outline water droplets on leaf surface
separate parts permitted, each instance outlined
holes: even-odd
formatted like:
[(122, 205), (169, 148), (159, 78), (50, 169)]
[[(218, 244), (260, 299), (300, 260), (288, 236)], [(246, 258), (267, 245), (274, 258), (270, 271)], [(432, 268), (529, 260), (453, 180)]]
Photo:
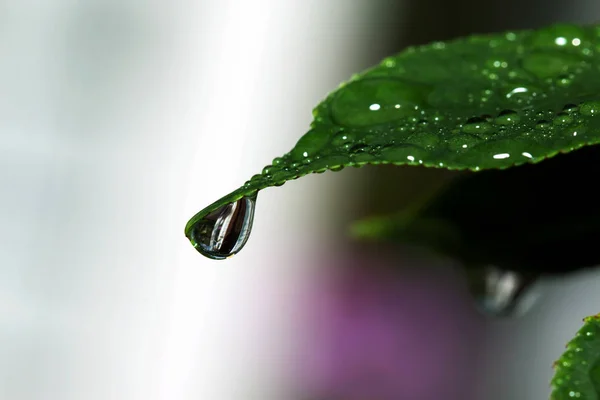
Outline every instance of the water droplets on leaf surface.
[(465, 151), (472, 147), (480, 142), (480, 138), (476, 136), (468, 134), (458, 134), (450, 137), (447, 142), (450, 149), (457, 151)]
[(552, 390), (551, 399), (555, 400), (578, 399), (597, 399), (600, 392), (600, 359), (598, 356), (599, 343), (596, 334), (599, 328), (600, 314), (584, 318), (584, 326), (579, 330), (575, 336), (566, 346), (567, 350), (554, 363), (555, 374), (551, 382)]
[(244, 197), (235, 202), (225, 205), (209, 214), (194, 224), (191, 229), (189, 239), (197, 251), (209, 258), (219, 260), (227, 258), (235, 254), (241, 250), (245, 244), (251, 232), (256, 200), (256, 194), (252, 197)]
[(362, 127), (384, 124), (409, 116), (418, 115), (417, 109), (426, 103), (428, 92), (425, 85), (407, 82), (398, 79), (384, 78), (365, 79), (349, 83), (338, 92), (331, 105), (332, 118), (341, 126)]
[(332, 144), (335, 146), (340, 146), (348, 148), (354, 140), (354, 135), (351, 135), (353, 134), (342, 131), (333, 136), (332, 140)]
[(472, 118), (467, 121), (464, 125), (462, 129), (464, 133), (473, 134), (482, 134), (487, 133), (493, 130), (492, 124), (487, 123), (485, 119), (477, 117), (478, 118)]
[(596, 116), (600, 115), (600, 102), (596, 101), (590, 101), (592, 102), (587, 102), (581, 105), (580, 110), (581, 114), (585, 116)]
[(574, 121), (573, 120), (571, 116), (567, 113), (561, 112), (554, 118), (553, 123), (556, 125), (567, 125)]
[(329, 142), (330, 138), (328, 132), (320, 130), (312, 129), (301, 137), (290, 153), (291, 158), (294, 160), (302, 160), (308, 157), (312, 157), (324, 146)]
[[(600, 101), (597, 74), (600, 56), (600, 26), (583, 27), (558, 25), (542, 29), (476, 36), (409, 48), (399, 54), (386, 58), (380, 65), (353, 76), (313, 109), (314, 119), (308, 131), (289, 152), (277, 158), (235, 192), (224, 197), (208, 209), (217, 211), (197, 214), (186, 226), (186, 234), (201, 253), (212, 258), (224, 258), (242, 249), (248, 234), (227, 228), (236, 221), (249, 220), (246, 226), (251, 226), (253, 209), (247, 202), (256, 192), (308, 174), (370, 164), (420, 165), (453, 169), (479, 171), (539, 162), (557, 154), (600, 143)], [(232, 201), (246, 195), (245, 201)]]
[(518, 123), (520, 120), (520, 116), (515, 111), (511, 110), (504, 110), (495, 118), (494, 122), (498, 125), (512, 125)]
[(525, 101), (530, 99), (532, 95), (532, 89), (524, 86), (518, 86), (513, 88), (506, 94), (506, 98), (509, 99), (513, 100), (518, 103), (521, 103)]

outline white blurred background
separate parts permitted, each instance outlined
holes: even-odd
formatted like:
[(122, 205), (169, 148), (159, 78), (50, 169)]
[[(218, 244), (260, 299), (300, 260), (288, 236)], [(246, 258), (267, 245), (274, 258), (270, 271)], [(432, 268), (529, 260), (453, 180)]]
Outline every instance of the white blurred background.
[[(186, 220), (201, 208), (234, 189), (277, 156), (289, 150), (311, 122), (311, 108), (342, 80), (378, 60), (369, 58), (404, 21), (402, 2), (357, 0), (158, 1), (142, 0), (32, 1), (0, 1), (0, 271), (0, 400), (50, 399), (181, 399), (248, 400), (289, 399), (295, 384), (290, 367), (303, 331), (299, 314), (307, 288), (319, 276), (305, 254), (326, 246), (335, 229), (323, 222), (353, 208), (351, 202), (340, 202), (353, 173), (327, 174), (305, 178), (259, 195), (253, 236), (242, 253), (222, 263), (198, 255), (182, 234)], [(556, 284), (548, 305), (534, 311), (530, 319), (490, 324), (481, 379), (475, 384), (486, 399), (546, 399), (551, 365), (584, 316), (600, 311), (600, 292), (588, 277), (574, 277), (566, 284)], [(600, 11), (596, 2), (583, 2), (577, 16)]]
[(311, 109), (327, 92), (354, 71), (363, 33), (376, 29), (365, 14), (378, 13), (365, 1), (233, 1), (53, 0), (0, 2), (0, 217), (0, 399), (285, 399), (285, 365), (293, 338), (295, 299), (309, 268), (301, 262), (308, 245), (327, 236), (327, 228), (318, 223), (323, 213), (306, 211), (324, 200), (318, 192), (339, 182), (335, 179), (305, 179), (259, 198), (254, 234), (243, 256), (219, 263), (199, 256), (182, 234), (186, 220), (201, 208), (242, 184), (272, 159), (290, 149), (312, 120)]

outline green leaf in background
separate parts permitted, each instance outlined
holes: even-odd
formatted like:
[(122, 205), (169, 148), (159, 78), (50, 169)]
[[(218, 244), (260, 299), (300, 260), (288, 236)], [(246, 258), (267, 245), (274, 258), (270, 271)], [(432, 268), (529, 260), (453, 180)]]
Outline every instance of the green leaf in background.
[(221, 259), (236, 253), (244, 246), (250, 232), (257, 191), (309, 174), (369, 164), (419, 165), (430, 167), (477, 171), (506, 168), (527, 163), (537, 163), (560, 152), (568, 152), (583, 146), (600, 142), (600, 27), (561, 24), (541, 29), (490, 35), (478, 35), (447, 42), (409, 48), (345, 82), (313, 110), (314, 120), (309, 130), (289, 153), (277, 158), (238, 189), (202, 210), (187, 223), (185, 233), (197, 250), (210, 258)]
[(578, 332), (575, 338), (567, 344), (567, 349), (555, 364), (555, 375), (551, 382), (552, 388), (551, 400), (570, 400), (574, 399), (587, 400), (595, 400), (600, 399), (600, 314), (583, 319), (585, 324)]
[(596, 244), (600, 235), (600, 209), (598, 203), (596, 179), (600, 174), (600, 146), (590, 146), (576, 152), (559, 155), (539, 164), (528, 164), (504, 170), (491, 170), (462, 174), (417, 207), (401, 211), (392, 215), (376, 216), (355, 222), (351, 228), (351, 236), (362, 240), (423, 245), (441, 255), (456, 259), (468, 266), (494, 265), (510, 270), (533, 274), (549, 273), (562, 274), (576, 269), (600, 265), (600, 255)]
[(600, 235), (600, 211), (597, 194), (597, 178), (600, 174), (600, 146), (589, 146), (574, 152), (562, 154), (537, 164), (528, 164), (504, 170), (490, 170), (460, 174), (443, 188), (412, 208), (404, 209), (391, 215), (373, 216), (354, 223), (349, 230), (352, 236), (363, 241), (387, 242), (392, 245), (411, 244), (460, 262), (464, 266), (471, 291), (481, 310), (488, 314), (499, 316), (519, 315), (533, 303), (526, 301), (535, 292), (529, 289), (540, 275), (560, 275), (600, 265), (600, 252), (596, 249)]

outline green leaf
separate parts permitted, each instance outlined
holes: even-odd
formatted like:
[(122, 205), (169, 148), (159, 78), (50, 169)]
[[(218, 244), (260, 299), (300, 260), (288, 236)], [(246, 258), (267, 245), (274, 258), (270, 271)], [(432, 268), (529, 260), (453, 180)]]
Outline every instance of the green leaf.
[[(188, 222), (185, 231), (195, 247), (203, 253), (218, 246), (216, 237), (209, 237), (215, 226), (225, 226), (216, 222), (227, 206), (245, 198), (253, 198), (258, 191), (312, 173), (370, 164), (417, 165), (429, 167), (477, 171), (506, 168), (527, 163), (537, 163), (557, 154), (600, 142), (600, 83), (599, 74), (600, 26), (560, 25), (540, 29), (489, 35), (479, 35), (410, 48), (353, 77), (333, 92), (313, 110), (314, 120), (310, 128), (289, 153), (277, 158), (238, 189), (202, 210)], [(242, 249), (235, 236), (241, 228), (229, 234), (232, 249)], [(234, 253), (225, 251), (222, 256)]]
[(357, 239), (397, 243), (412, 243), (457, 260), (469, 267), (495, 266), (510, 270), (535, 274), (566, 273), (578, 269), (600, 265), (600, 254), (597, 250), (597, 239), (600, 235), (600, 209), (598, 205), (596, 180), (600, 173), (600, 146), (591, 146), (572, 153), (562, 154), (537, 164), (528, 164), (505, 170), (488, 170), (475, 173), (464, 173), (413, 208), (402, 210), (396, 214), (373, 217), (354, 223), (349, 232)]
[(584, 318), (584, 326), (577, 332), (576, 337), (567, 344), (567, 350), (555, 363), (555, 375), (551, 382), (552, 388), (551, 400), (565, 400), (580, 399), (595, 400), (600, 399), (600, 314)]

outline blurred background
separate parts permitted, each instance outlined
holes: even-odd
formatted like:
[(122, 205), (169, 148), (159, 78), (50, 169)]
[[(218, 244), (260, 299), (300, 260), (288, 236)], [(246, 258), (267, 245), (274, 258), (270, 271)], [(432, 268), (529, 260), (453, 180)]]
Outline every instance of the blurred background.
[(475, 313), (455, 265), (406, 250), (354, 244), (343, 236), (348, 222), (371, 211), (388, 211), (409, 198), (417, 183), (408, 168), (362, 168), (311, 176), (259, 193), (253, 235), (243, 252), (228, 261), (210, 261), (197, 253), (182, 234), (185, 223), (195, 212), (234, 189), (272, 160), (289, 150), (310, 125), (312, 107), (349, 76), (410, 45), (475, 33), (539, 27), (556, 21), (590, 23), (600, 18), (600, 3), (593, 0), (549, 3), (545, 1), (405, 0), (171, 0), (107, 0), (67, 1), (3, 0), (0, 7), (0, 399), (115, 399), (308, 400), (547, 399), (553, 363), (585, 317), (600, 311), (599, 273), (594, 270), (543, 282), (547, 295), (524, 319), (492, 320)]

